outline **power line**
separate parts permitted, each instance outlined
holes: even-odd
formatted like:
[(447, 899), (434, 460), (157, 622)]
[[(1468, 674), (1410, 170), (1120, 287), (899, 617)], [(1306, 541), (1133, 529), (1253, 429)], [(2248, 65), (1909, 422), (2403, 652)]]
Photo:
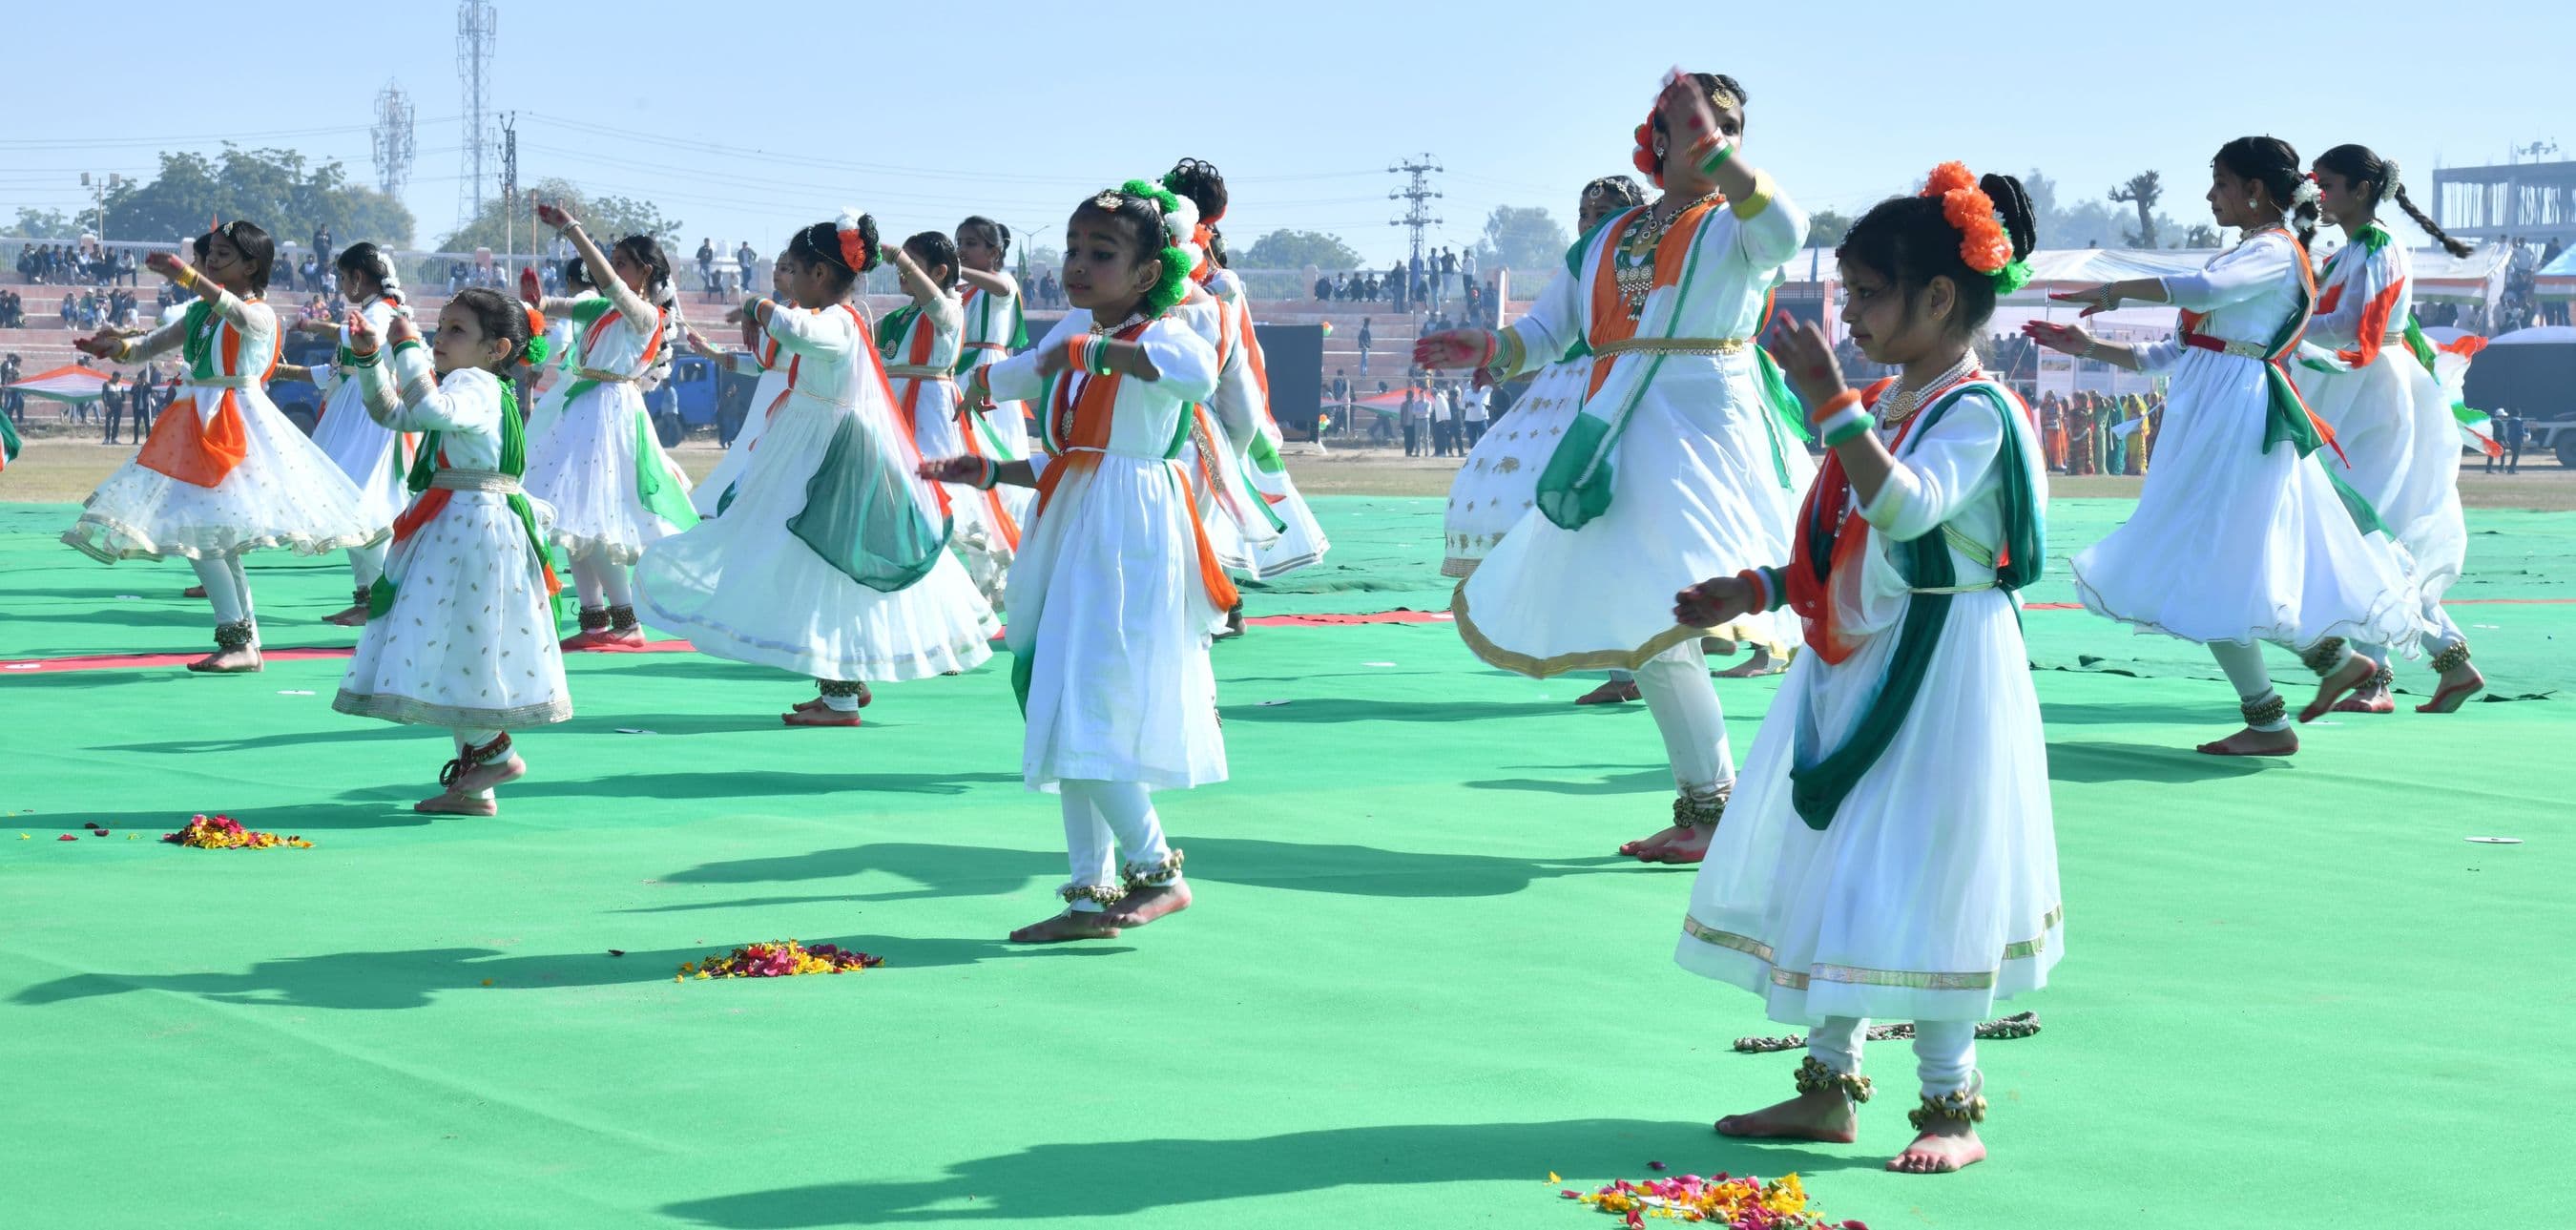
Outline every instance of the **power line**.
[(1409, 177), (1406, 187), (1388, 192), (1388, 199), (1407, 201), (1405, 217), (1389, 221), (1389, 225), (1410, 228), (1410, 255), (1416, 263), (1422, 260), (1424, 233), (1429, 227), (1443, 225), (1445, 220), (1429, 216), (1427, 202), (1442, 197), (1442, 193), (1429, 187), (1428, 175), (1444, 171), (1430, 154), (1426, 153), (1388, 168), (1388, 174), (1403, 174)]

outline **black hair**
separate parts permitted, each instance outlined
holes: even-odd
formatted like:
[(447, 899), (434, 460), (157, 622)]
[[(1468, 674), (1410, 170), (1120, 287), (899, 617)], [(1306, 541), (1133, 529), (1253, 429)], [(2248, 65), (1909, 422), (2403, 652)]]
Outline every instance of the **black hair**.
[(265, 230), (250, 222), (238, 219), (217, 228), (251, 265), (249, 281), (253, 294), (261, 294), (266, 291), (272, 274), (276, 249), (273, 238)]
[(926, 274), (933, 267), (944, 266), (948, 272), (948, 282), (953, 283), (958, 276), (961, 266), (956, 244), (949, 234), (934, 230), (917, 233), (904, 241), (903, 247), (916, 255)]
[(2294, 197), (2305, 174), (2294, 146), (2270, 135), (2235, 138), (2221, 147), (2212, 159), (2213, 165), (2248, 181), (2262, 184), (2276, 204), (2289, 211), (2291, 228), (2303, 245), (2313, 238), (2320, 212), (2313, 201), (2293, 205)]
[(1182, 158), (1160, 181), (1163, 187), (1181, 196), (1189, 198), (1197, 207), (1201, 221), (1212, 225), (1227, 212), (1229, 196), (1223, 175), (1213, 164), (1194, 158)]
[(1606, 197), (1621, 209), (1635, 208), (1646, 203), (1644, 191), (1631, 176), (1613, 175), (1598, 178), (1587, 184), (1582, 192), (1577, 213), (1578, 220), (1583, 209)]
[(527, 306), (488, 287), (472, 287), (462, 290), (449, 301), (451, 305), (465, 309), (475, 318), (481, 336), (486, 339), (499, 338), (509, 342), (509, 348), (498, 370), (505, 370), (525, 360), (530, 342), (530, 325)]
[(596, 289), (596, 284), (591, 280), (586, 261), (577, 255), (563, 259), (560, 263), (562, 281), (567, 293), (576, 293), (582, 289)]
[(1006, 259), (1012, 242), (1012, 234), (1007, 226), (993, 219), (979, 215), (966, 217), (959, 225), (958, 230), (978, 229), (982, 230), (989, 245), (995, 247)]
[[(1741, 84), (1729, 75), (1693, 72), (1688, 75), (1698, 86), (1703, 97), (1712, 97), (1721, 92), (1731, 96), (1739, 106), (1749, 106), (1749, 95)], [(1651, 116), (1649, 121), (1655, 132), (1664, 133), (1664, 122), (1659, 108)]]
[(334, 267), (343, 272), (363, 274), (377, 283), (380, 294), (400, 305), (407, 305), (407, 298), (390, 261), (374, 243), (361, 241), (341, 250), (334, 262)]
[[(1140, 261), (1157, 258), (1167, 245), (1161, 213), (1152, 199), (1121, 193), (1105, 193), (1085, 200), (1074, 212), (1075, 219), (1087, 214), (1107, 217), (1118, 225), (1136, 247)], [(1116, 204), (1112, 207), (1103, 203), (1114, 199)]]
[(865, 255), (860, 264), (853, 266), (841, 248), (838, 224), (834, 221), (820, 222), (801, 229), (790, 238), (784, 254), (805, 263), (818, 264), (836, 273), (835, 289), (845, 291), (863, 274), (877, 267), (882, 262), (882, 250), (876, 224), (872, 216), (863, 214), (858, 217), (856, 229), (864, 245)]
[(645, 296), (650, 300), (670, 285), (672, 272), (669, 260), (662, 247), (653, 236), (641, 234), (630, 234), (618, 240), (610, 254), (623, 253), (647, 269), (648, 275)]
[(2367, 147), (2357, 144), (2344, 144), (2328, 149), (2315, 160), (2315, 167), (2342, 175), (2357, 192), (2364, 183), (2370, 185), (2367, 197), (2373, 204), (2392, 199), (2417, 225), (2454, 257), (2467, 257), (2473, 249), (2469, 245), (2449, 235), (2411, 201), (2406, 192), (2395, 162), (2381, 158)]
[[(1885, 199), (1854, 222), (1835, 251), (1836, 257), (1889, 277), (1908, 305), (1937, 276), (1951, 279), (1960, 309), (1948, 322), (1948, 332), (1954, 338), (1973, 338), (1991, 318), (1999, 293), (1990, 275), (1971, 268), (1962, 254), (1962, 233), (1947, 218), (1942, 197), (1913, 195)], [(1993, 201), (2016, 261), (2027, 259), (2035, 245), (2036, 225), (2031, 201), (2018, 178), (1988, 173), (1977, 185)]]

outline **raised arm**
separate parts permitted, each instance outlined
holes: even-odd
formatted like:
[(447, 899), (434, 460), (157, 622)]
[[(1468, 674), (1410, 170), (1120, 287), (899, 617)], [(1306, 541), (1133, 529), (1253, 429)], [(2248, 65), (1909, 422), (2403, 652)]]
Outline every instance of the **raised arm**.
[(1011, 275), (1005, 272), (988, 272), (964, 267), (959, 274), (961, 279), (991, 294), (1007, 298), (1016, 298), (1019, 294), (1017, 283)]
[(556, 228), (558, 235), (570, 241), (583, 260), (592, 282), (611, 302), (621, 316), (622, 322), (639, 336), (649, 335), (659, 327), (659, 316), (647, 301), (617, 276), (613, 262), (584, 230), (581, 223), (556, 204), (539, 205), (539, 219)]
[(492, 429), (497, 423), (500, 406), (498, 378), (480, 370), (454, 373), (443, 384), (434, 374), (428, 350), (408, 318), (397, 318), (389, 328), (390, 352), (382, 351), (372, 328), (353, 312), (349, 322), (353, 362), (369, 417), (387, 428), (405, 432)]

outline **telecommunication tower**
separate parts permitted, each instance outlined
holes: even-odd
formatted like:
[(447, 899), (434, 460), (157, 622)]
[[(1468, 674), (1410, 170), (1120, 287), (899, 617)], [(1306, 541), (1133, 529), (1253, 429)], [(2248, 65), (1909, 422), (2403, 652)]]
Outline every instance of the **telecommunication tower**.
[(372, 145), (373, 162), (380, 188), (388, 196), (399, 197), (408, 179), (415, 158), (414, 119), (413, 105), (398, 84), (389, 82), (376, 98)]
[(1423, 256), (1425, 231), (1430, 227), (1442, 225), (1444, 220), (1429, 214), (1427, 202), (1442, 197), (1442, 193), (1429, 187), (1428, 176), (1445, 171), (1431, 154), (1423, 153), (1390, 166), (1389, 173), (1409, 176), (1406, 187), (1389, 191), (1389, 199), (1407, 201), (1406, 215), (1390, 221), (1389, 225), (1410, 228), (1410, 255), (1417, 260)]
[(464, 0), (458, 5), (457, 62), (463, 93), (463, 135), (459, 209), (459, 227), (470, 224), (482, 209), (487, 188), (487, 160), (493, 143), (489, 99), (492, 61), (496, 45), (497, 12), (490, 0)]

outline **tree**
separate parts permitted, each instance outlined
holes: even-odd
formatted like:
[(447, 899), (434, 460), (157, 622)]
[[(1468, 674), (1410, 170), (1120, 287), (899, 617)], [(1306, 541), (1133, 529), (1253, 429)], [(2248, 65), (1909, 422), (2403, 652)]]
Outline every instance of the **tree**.
[[(663, 216), (652, 202), (617, 196), (589, 197), (567, 180), (550, 178), (539, 181), (532, 190), (540, 201), (561, 202), (584, 224), (585, 230), (604, 244), (630, 234), (650, 234), (669, 250), (675, 269), (690, 255), (676, 250), (683, 220)], [(541, 236), (525, 198), (510, 202), (497, 197), (487, 198), (481, 211), (466, 225), (440, 238), (438, 250), (464, 253), (485, 247), (499, 253), (512, 246), (523, 254), (541, 250)]]
[(1561, 263), (1572, 239), (1544, 207), (1522, 207), (1505, 205), (1495, 207), (1487, 219), (1478, 246), (1478, 259), (1484, 266), (1528, 270), (1547, 270)]
[(153, 179), (116, 188), (105, 195), (105, 233), (111, 238), (165, 241), (201, 234), (213, 220), (247, 219), (282, 242), (299, 242), (326, 224), (340, 244), (362, 239), (408, 247), (413, 233), (413, 216), (398, 201), (378, 191), (349, 181), (339, 161), (309, 168), (303, 155), (291, 150), (245, 150), (227, 143), (214, 158), (193, 152), (160, 154), (160, 170)]
[(17, 222), (5, 232), (0, 233), (12, 238), (53, 241), (64, 241), (78, 239), (81, 228), (80, 220), (71, 217), (59, 210), (40, 211), (29, 207), (19, 207)]
[(1257, 239), (1244, 254), (1239, 263), (1248, 269), (1301, 269), (1310, 264), (1320, 269), (1337, 271), (1355, 269), (1362, 263), (1360, 255), (1336, 235), (1321, 232), (1292, 230), (1282, 228)]
[(2157, 247), (2158, 220), (2154, 208), (2162, 193), (2159, 172), (2147, 170), (2130, 178), (2123, 186), (2110, 189), (2106, 197), (2112, 204), (2134, 204), (2138, 218), (2138, 228), (2135, 232), (2123, 231), (2122, 238), (2130, 248), (2152, 249)]
[(2193, 224), (2186, 231), (2179, 246), (2186, 249), (2208, 249), (2220, 246), (2220, 239), (2218, 231), (2208, 224)]
[(1839, 211), (1825, 209), (1810, 215), (1807, 246), (1811, 248), (1832, 248), (1840, 245), (1855, 220)]

